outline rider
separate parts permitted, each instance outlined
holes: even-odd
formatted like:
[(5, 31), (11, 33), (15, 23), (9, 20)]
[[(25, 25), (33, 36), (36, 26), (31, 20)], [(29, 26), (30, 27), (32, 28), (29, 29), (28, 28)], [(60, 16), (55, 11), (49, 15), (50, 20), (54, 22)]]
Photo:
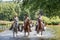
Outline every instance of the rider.
[(20, 31), (19, 26), (19, 20), (17, 14), (18, 13), (15, 13), (14, 18), (12, 25), (10, 29), (11, 31), (14, 27), (18, 28), (19, 32)]
[(38, 19), (36, 25), (36, 30), (39, 35), (39, 31), (41, 31), (41, 36), (42, 34), (43, 29), (44, 31), (44, 24), (42, 20), (42, 11), (40, 11)]
[(20, 30), (19, 23), (19, 19), (17, 13), (15, 13), (14, 20), (15, 27), (16, 27), (19, 32)]
[(17, 14), (16, 13), (14, 19), (15, 27), (18, 27), (19, 21)]
[(45, 26), (43, 19), (42, 21), (43, 11), (41, 9), (40, 13), (40, 17), (42, 29), (44, 31), (46, 29), (44, 29), (46, 25)]
[(42, 17), (40, 13), (39, 12), (36, 24), (36, 29), (35, 29), (37, 32), (37, 28), (40, 20), (41, 21), (42, 21)]
[(24, 22), (22, 26), (24, 26), (24, 24), (26, 21), (25, 20), (27, 19), (28, 15), (26, 13), (24, 16)]

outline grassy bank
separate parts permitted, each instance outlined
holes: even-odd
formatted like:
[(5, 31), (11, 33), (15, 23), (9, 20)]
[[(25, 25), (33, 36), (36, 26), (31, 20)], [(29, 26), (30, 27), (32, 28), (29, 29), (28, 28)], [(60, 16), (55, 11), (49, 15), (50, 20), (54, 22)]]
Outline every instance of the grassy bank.
[(60, 25), (49, 25), (46, 27), (53, 29), (55, 31), (54, 35), (56, 36), (50, 40), (60, 40)]
[[(1, 21), (0, 19), (0, 24), (4, 25), (13, 23), (13, 21)], [(23, 23), (23, 21), (19, 21), (19, 23)]]

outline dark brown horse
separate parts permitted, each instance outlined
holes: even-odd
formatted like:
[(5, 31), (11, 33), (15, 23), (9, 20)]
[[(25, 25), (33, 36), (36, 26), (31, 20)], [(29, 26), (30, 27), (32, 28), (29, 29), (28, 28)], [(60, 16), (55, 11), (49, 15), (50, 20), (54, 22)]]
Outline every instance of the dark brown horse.
[(30, 19), (28, 18), (26, 18), (24, 22), (24, 27), (23, 27), (25, 35), (26, 35), (26, 32), (28, 32), (28, 36), (30, 31), (31, 33), (30, 24)]
[(42, 26), (41, 19), (38, 18), (37, 24), (38, 23), (36, 26), (36, 29), (35, 29), (37, 32), (38, 35), (40, 31), (42, 36), (43, 30), (44, 32), (44, 27)]
[[(33, 21), (29, 21), (28, 23), (27, 21), (27, 25), (29, 25), (29, 27), (30, 31), (32, 30), (30, 28), (34, 26), (35, 25), (31, 22)], [(24, 25), (21, 25), (21, 29), (20, 32), (22, 32), (24, 28)]]

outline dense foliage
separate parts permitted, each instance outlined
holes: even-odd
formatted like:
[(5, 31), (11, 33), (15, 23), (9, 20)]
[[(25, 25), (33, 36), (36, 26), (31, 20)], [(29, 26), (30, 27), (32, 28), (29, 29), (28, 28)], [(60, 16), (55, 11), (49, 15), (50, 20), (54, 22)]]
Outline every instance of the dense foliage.
[[(23, 20), (24, 18), (24, 14), (27, 13), (31, 19), (36, 20), (37, 18), (39, 16), (37, 15), (42, 8), (44, 14), (43, 15), (44, 15), (44, 19), (46, 15), (47, 21), (49, 21), (50, 24), (52, 22), (54, 24), (55, 21), (57, 23), (58, 20), (60, 20), (60, 18), (56, 18), (57, 16), (60, 17), (60, 0), (23, 0), (21, 3), (19, 0), (17, 0), (12, 2), (0, 2), (0, 20), (11, 20), (12, 19), (13, 20), (13, 18), (16, 12), (17, 13), (20, 20)], [(44, 20), (45, 22), (48, 23)], [(52, 19), (53, 21), (51, 21)], [(16, 1), (18, 1), (16, 2)], [(56, 19), (56, 20), (55, 20)], [(50, 20), (50, 21), (49, 20)]]
[(54, 16), (56, 17), (49, 18), (45, 16), (42, 17), (42, 18), (45, 24), (52, 25), (50, 24), (56, 25), (60, 24), (60, 20), (59, 16)]

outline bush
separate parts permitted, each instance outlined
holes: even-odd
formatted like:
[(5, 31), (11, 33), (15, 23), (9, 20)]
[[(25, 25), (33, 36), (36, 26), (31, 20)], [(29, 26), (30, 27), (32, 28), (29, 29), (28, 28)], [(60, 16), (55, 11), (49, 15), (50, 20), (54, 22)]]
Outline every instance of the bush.
[(42, 18), (45, 24), (49, 24), (50, 26), (51, 22), (50, 19), (48, 17), (44, 16), (42, 16)]
[(50, 24), (57, 25), (60, 23), (60, 19), (59, 16), (56, 16), (49, 18), (45, 16), (43, 16), (43, 20), (46, 24), (50, 25), (52, 25)]
[[(0, 20), (6, 20), (10, 21), (14, 19), (13, 18), (15, 14), (15, 12), (18, 13), (18, 16), (21, 14), (17, 12), (20, 11), (17, 9), (20, 9), (16, 6), (19, 4), (11, 3), (0, 3)], [(17, 10), (17, 11), (16, 12), (16, 10)]]
[(51, 23), (54, 25), (58, 25), (60, 22), (60, 18), (57, 16), (55, 16), (51, 18)]

